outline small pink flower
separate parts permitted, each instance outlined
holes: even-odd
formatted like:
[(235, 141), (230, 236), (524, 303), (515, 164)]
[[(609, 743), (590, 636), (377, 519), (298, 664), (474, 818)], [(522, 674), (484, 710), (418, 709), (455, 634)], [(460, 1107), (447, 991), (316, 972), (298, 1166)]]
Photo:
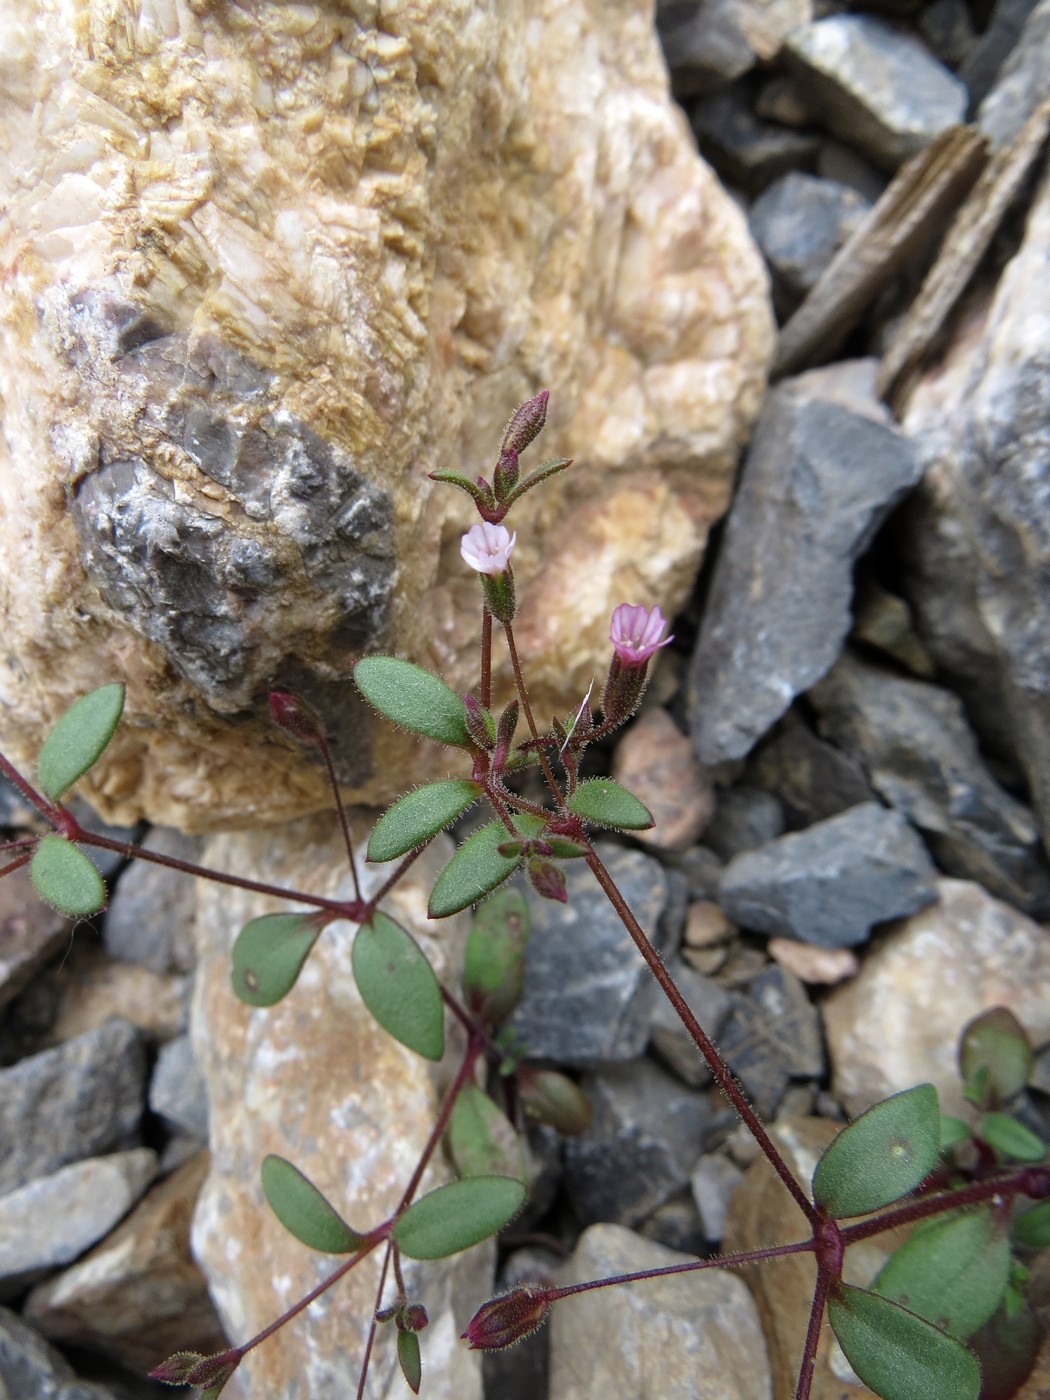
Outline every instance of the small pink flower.
[(478, 522), (461, 539), (461, 555), (468, 565), (480, 573), (493, 576), (504, 573), (508, 569), (510, 555), (516, 541), (516, 533), (511, 536), (503, 525)]
[(641, 605), (622, 604), (615, 609), (611, 620), (610, 639), (621, 664), (626, 667), (642, 666), (662, 647), (672, 641), (673, 637), (662, 637), (668, 625), (658, 605), (650, 610)]

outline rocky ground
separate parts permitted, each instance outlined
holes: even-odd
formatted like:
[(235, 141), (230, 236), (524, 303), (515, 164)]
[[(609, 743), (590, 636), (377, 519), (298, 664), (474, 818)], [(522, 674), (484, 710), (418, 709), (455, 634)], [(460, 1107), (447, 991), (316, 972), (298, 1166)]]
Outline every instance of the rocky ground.
[[(801, 0), (664, 0), (656, 16), (674, 87), (703, 153), (741, 203), (767, 263), (781, 332), (772, 386), (745, 456), (734, 501), (637, 719), (600, 760), (652, 808), (657, 825), (635, 841), (604, 843), (603, 856), (689, 1000), (801, 1173), (837, 1124), (891, 1091), (932, 1079), (948, 1112), (962, 1108), (953, 1055), (959, 1029), (987, 1005), (1011, 1006), (1041, 1049), (1020, 1117), (1050, 1139), (1050, 521), (1050, 197), (1045, 152), (1050, 36), (1049, 0), (938, 0), (861, 13)], [(0, 884), (0, 1394), (131, 1400), (155, 1393), (140, 1373), (175, 1348), (219, 1346), (223, 1328), (190, 1248), (189, 1221), (208, 1166), (209, 1098), (225, 1106), (211, 1138), (225, 1152), (237, 1108), (221, 1098), (225, 1029), (202, 1023), (209, 997), (198, 983), (192, 1042), (195, 894), (185, 881), (154, 866), (109, 867), (115, 886), (106, 917), (76, 930), (35, 900), (23, 871)], [(533, 1053), (578, 1073), (595, 1113), (582, 1138), (533, 1132), (534, 1198), (499, 1256), (501, 1284), (538, 1272), (583, 1278), (791, 1236), (797, 1229), (678, 1025), (649, 985), (619, 924), (588, 878), (570, 869), (568, 909), (536, 901), (526, 994), (512, 1024)], [(789, 1395), (799, 1291), (768, 1274), (758, 1287), (771, 1371), (765, 1372), (754, 1302), (737, 1279), (709, 1298), (692, 1282), (595, 1293), (523, 1347), (485, 1360), (489, 1400), (558, 1400), (616, 1392), (660, 1359), (668, 1394)], [(829, 1350), (815, 1394), (864, 1395)], [(160, 828), (133, 833), (163, 851), (197, 858), (199, 840)], [(2, 825), (19, 831), (32, 819), (9, 790), (0, 792)], [(614, 1372), (583, 1338), (618, 1338)], [(252, 838), (229, 838), (223, 855), (250, 864)], [(689, 1357), (692, 1390), (672, 1390), (679, 1358)], [(294, 872), (295, 835), (279, 838)]]

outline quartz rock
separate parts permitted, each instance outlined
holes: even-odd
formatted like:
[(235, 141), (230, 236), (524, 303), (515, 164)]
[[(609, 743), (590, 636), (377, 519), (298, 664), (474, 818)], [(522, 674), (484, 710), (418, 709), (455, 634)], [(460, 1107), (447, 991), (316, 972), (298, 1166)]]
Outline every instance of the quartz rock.
[(768, 396), (752, 440), (714, 570), (699, 641), (691, 663), (689, 693), (694, 741), (701, 763), (712, 764), (744, 756), (799, 695), (830, 669), (849, 630), (852, 565), (892, 508), (919, 479), (922, 468), (911, 442), (892, 425), (871, 391), (869, 366), (814, 371), (783, 383)]
[(1045, 470), (1050, 402), (1047, 307), (1050, 302), (1050, 178), (1044, 177), (1032, 205), (1022, 246), (1003, 273), (991, 302), (962, 328), (946, 365), (923, 380), (908, 403), (905, 425), (929, 463), (925, 485), (905, 515), (902, 547), (907, 591), (921, 637), (944, 675), (961, 694), (982, 740), (992, 752), (1012, 755), (1025, 773), (1045, 845), (1050, 844), (1050, 592), (1045, 585), (1050, 563), (1050, 480)]
[(1050, 1040), (1050, 967), (1046, 955), (1046, 929), (970, 882), (945, 879), (938, 882), (939, 902), (884, 932), (864, 959), (857, 977), (829, 994), (822, 1006), (833, 1075), (833, 1091), (853, 1117), (877, 1100), (924, 1081), (935, 1084), (943, 1113), (966, 1114), (957, 1065), (957, 1038), (967, 1022), (984, 1010), (1001, 1004), (1014, 1012), (1036, 1046)]
[(935, 871), (920, 838), (902, 815), (870, 802), (741, 855), (727, 866), (722, 883), (722, 903), (729, 917), (743, 927), (769, 934), (789, 936), (825, 947), (848, 947), (866, 941), (873, 925), (915, 912), (935, 900)]
[[(411, 657), (463, 688), (476, 684), (480, 593), (456, 546), (473, 513), (463, 494), (427, 479), (438, 468), (490, 473), (506, 415), (544, 386), (554, 391), (543, 456), (574, 456), (577, 466), (517, 508), (518, 640), (538, 713), (563, 712), (587, 690), (626, 582), (672, 615), (688, 594), (709, 528), (727, 504), (737, 453), (757, 410), (774, 336), (765, 277), (741, 214), (700, 160), (668, 87), (648, 0), (581, 8), (519, 0), (422, 0), (417, 5), (239, 10), (132, 2), (117, 21), (103, 0), (82, 11), (22, 7), (7, 32), (2, 105), (5, 157), (0, 391), (6, 410), (0, 458), (0, 607), (10, 620), (0, 671), (4, 750), (27, 762), (45, 730), (76, 695), (119, 676), (129, 683), (127, 722), (83, 787), (107, 819), (151, 818), (187, 830), (265, 823), (327, 806), (323, 771), (268, 724), (265, 695), (273, 684), (305, 694), (330, 725), (342, 783), (362, 801), (386, 801), (446, 759), (374, 720), (347, 680), (353, 656), (377, 649)], [(501, 652), (498, 690), (509, 691), (509, 666)]]
[(163, 1043), (183, 1033), (186, 1029), (191, 978), (184, 975), (156, 972), (143, 966), (114, 960), (102, 948), (79, 935), (71, 953), (55, 970), (48, 969), (47, 979), (56, 995), (55, 1018), (45, 1038), (49, 1045), (56, 1045), (100, 1028), (114, 1017), (137, 1026), (151, 1038)]
[[(593, 1290), (558, 1304), (552, 1313), (550, 1400), (641, 1400), (658, 1395), (664, 1400), (770, 1400), (770, 1378), (762, 1333), (755, 1307), (743, 1282), (730, 1271), (706, 1270), (697, 1273), (665, 1276), (639, 1285)], [(597, 1224), (585, 1231), (559, 1282), (567, 1284), (610, 1275), (683, 1264), (688, 1257), (612, 1224)]]
[(144, 1373), (178, 1350), (195, 1350), (205, 1355), (225, 1349), (226, 1341), (207, 1291), (206, 1280), (190, 1254), (189, 1239), (191, 1213), (208, 1165), (207, 1153), (200, 1153), (151, 1190), (126, 1220), (89, 1254), (54, 1279), (35, 1287), (26, 1303), (25, 1316), (51, 1340), (98, 1349), (133, 1370)]
[(7, 1298), (16, 1294), (45, 1274), (74, 1260), (107, 1234), (140, 1198), (156, 1173), (157, 1156), (150, 1148), (136, 1148), (129, 1151), (72, 1163), (45, 1177), (38, 1178), (0, 1197), (0, 1293)]
[[(259, 1180), (260, 1163), (269, 1151), (287, 1157), (308, 1176), (358, 1230), (367, 1230), (390, 1216), (415, 1167), (435, 1117), (444, 1074), (389, 1037), (363, 1007), (351, 972), (352, 926), (340, 920), (324, 929), (289, 996), (271, 1009), (253, 1009), (234, 1000), (230, 987), (230, 948), (237, 931), (247, 920), (279, 908), (276, 900), (236, 889), (201, 884), (198, 897), (198, 968), (193, 1014), (194, 1047), (210, 1098), (211, 1168), (196, 1209), (191, 1241), (228, 1334), (234, 1343), (250, 1338), (333, 1271), (333, 1260), (299, 1245), (267, 1208)], [(354, 1394), (382, 1259), (374, 1253), (276, 1340), (251, 1353), (227, 1388), (232, 1399), (311, 1400), (316, 1396)], [(405, 1287), (428, 1308), (430, 1322), (421, 1342), (429, 1389), (440, 1400), (479, 1400), (478, 1360), (456, 1340), (478, 1304), (491, 1289), (492, 1248), (484, 1247), (425, 1266), (405, 1260)], [(212, 838), (203, 863), (238, 870), (243, 876), (344, 899), (353, 895), (341, 834), (333, 817), (316, 815), (275, 831)], [(438, 836), (382, 906), (417, 939), (439, 976), (454, 984), (466, 930), (465, 915), (432, 924), (425, 915), (427, 894), (451, 851), (450, 838)], [(381, 1394), (399, 1386), (392, 1329), (381, 1329), (371, 1359), (369, 1387)], [(367, 864), (360, 875), (365, 896), (377, 890), (393, 867)], [(420, 1194), (440, 1185), (448, 1174), (438, 1154), (424, 1175)], [(359, 813), (353, 825), (355, 849), (363, 850), (368, 828)]]
[(893, 170), (925, 146), (938, 134), (965, 118), (968, 94), (964, 84), (933, 58), (919, 40), (870, 15), (836, 14), (797, 29), (788, 36), (784, 46), (793, 63), (803, 71), (821, 105), (820, 111), (830, 130), (856, 146), (883, 167)]

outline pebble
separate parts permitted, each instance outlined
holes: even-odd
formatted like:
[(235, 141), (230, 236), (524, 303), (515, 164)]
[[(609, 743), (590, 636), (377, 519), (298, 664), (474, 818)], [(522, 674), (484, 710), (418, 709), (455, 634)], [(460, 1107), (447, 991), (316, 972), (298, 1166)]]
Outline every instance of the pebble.
[[(121, 874), (114, 889), (104, 925), (104, 940), (107, 951), (116, 958), (137, 963), (158, 973), (187, 972), (194, 966), (193, 925), (195, 893), (193, 879), (178, 871), (142, 860), (132, 862)], [(166, 828), (153, 828), (142, 843), (143, 848), (158, 854), (199, 864), (201, 840)]]
[(205, 1082), (196, 1061), (189, 1033), (185, 1033), (163, 1045), (158, 1055), (149, 1090), (149, 1105), (152, 1111), (188, 1135), (207, 1143), (208, 1133), (208, 1102)]
[(689, 737), (681, 732), (666, 709), (656, 708), (641, 715), (622, 737), (614, 753), (612, 776), (647, 806), (654, 819), (654, 827), (637, 833), (637, 839), (644, 845), (663, 850), (678, 851), (693, 845), (709, 823), (715, 806), (714, 789), (710, 779), (694, 757)]
[(787, 319), (816, 284), (836, 252), (851, 237), (870, 208), (870, 202), (850, 186), (793, 170), (770, 185), (751, 206), (749, 217), (750, 229), (770, 268), (774, 284), (774, 300), (780, 320)]
[(27, 868), (23, 866), (0, 879), (0, 1007), (4, 1006), (18, 995), (54, 953), (69, 941), (72, 925), (71, 921), (55, 911), (35, 894)]
[[(702, 1087), (710, 1083), (710, 1072), (705, 1061), (668, 1000), (654, 984), (650, 1031), (652, 1047), (657, 1056), (685, 1083), (694, 1087)], [(686, 1002), (709, 1037), (717, 1040), (730, 1009), (730, 996), (718, 983), (678, 961), (669, 961), (668, 968)]]
[(768, 942), (768, 952), (780, 965), (791, 972), (803, 982), (818, 985), (834, 985), (856, 975), (860, 964), (856, 955), (850, 948), (824, 948), (787, 938), (773, 937)]

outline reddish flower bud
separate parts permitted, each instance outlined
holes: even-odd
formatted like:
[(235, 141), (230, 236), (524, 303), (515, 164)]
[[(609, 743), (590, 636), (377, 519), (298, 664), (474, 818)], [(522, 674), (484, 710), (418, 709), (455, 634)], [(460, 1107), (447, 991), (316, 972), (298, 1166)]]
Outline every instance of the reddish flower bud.
[(232, 1348), (224, 1352), (205, 1357), (193, 1352), (176, 1353), (163, 1363), (149, 1372), (150, 1377), (163, 1383), (175, 1385), (187, 1385), (208, 1390), (217, 1395), (238, 1367), (243, 1354), (238, 1348)]
[(498, 1350), (514, 1345), (532, 1335), (546, 1320), (551, 1304), (548, 1290), (521, 1283), (506, 1293), (488, 1301), (477, 1311), (461, 1337), (467, 1341), (471, 1350)]
[(415, 1303), (406, 1305), (399, 1320), (399, 1324), (403, 1329), (418, 1332), (426, 1328), (429, 1322), (427, 1311), (423, 1305)]
[(464, 695), (465, 721), (468, 732), (476, 744), (485, 751), (490, 751), (496, 739), (496, 727), (492, 715), (477, 700), (472, 694)]
[(272, 722), (303, 743), (319, 747), (324, 742), (324, 726), (317, 712), (302, 699), (289, 692), (274, 690), (269, 693), (269, 706)]
[(564, 874), (558, 866), (538, 855), (534, 855), (527, 861), (527, 872), (531, 884), (541, 897), (563, 903), (568, 903), (567, 887)]
[(501, 458), (512, 452), (516, 454), (523, 452), (542, 430), (545, 423), (549, 391), (545, 390), (533, 398), (521, 404), (511, 417), (505, 430), (500, 449)]

